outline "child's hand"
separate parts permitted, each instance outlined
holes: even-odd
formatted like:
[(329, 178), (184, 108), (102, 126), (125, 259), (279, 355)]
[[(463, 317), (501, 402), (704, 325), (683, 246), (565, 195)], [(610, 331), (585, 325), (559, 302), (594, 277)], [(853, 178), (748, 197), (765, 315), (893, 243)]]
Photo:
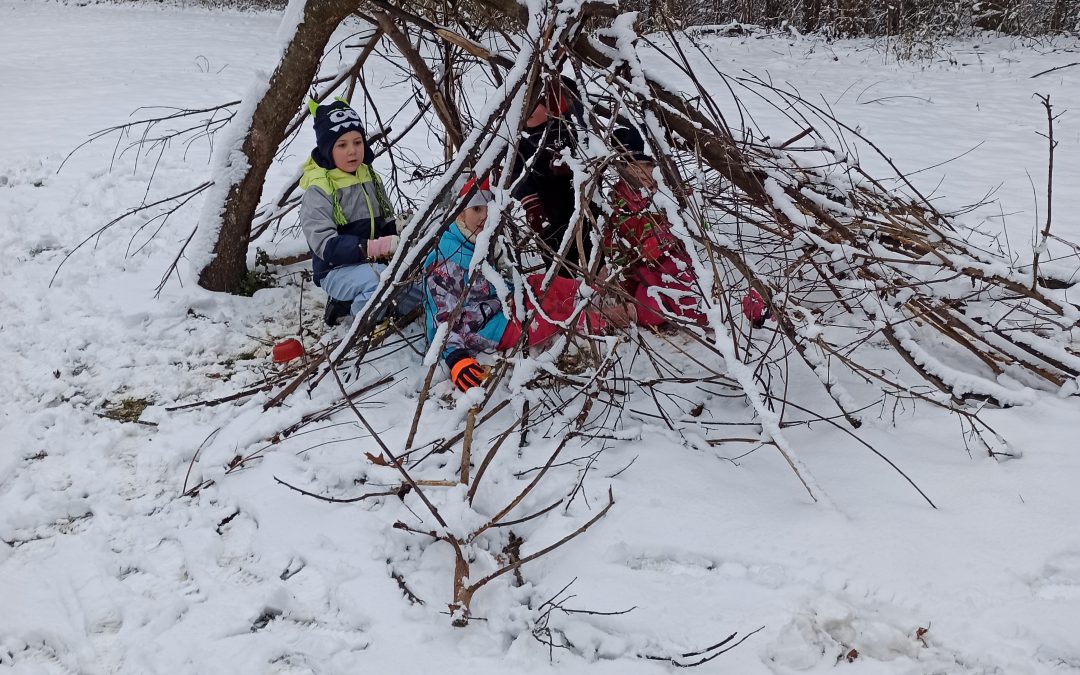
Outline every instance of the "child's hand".
[(480, 366), (473, 358), (468, 358), (463, 360), (458, 363), (452, 373), (452, 378), (456, 386), (462, 391), (468, 391), (470, 388), (482, 386), (488, 375), (486, 367)]
[(368, 259), (381, 259), (391, 257), (398, 248), (399, 238), (396, 234), (373, 239), (367, 241), (366, 255)]
[(543, 206), (539, 198), (536, 194), (530, 194), (521, 199), (521, 203), (525, 211), (527, 223), (534, 232), (541, 233), (544, 229), (545, 222), (546, 218)]
[(750, 321), (752, 326), (759, 329), (763, 327), (766, 321), (772, 318), (769, 308), (765, 301), (757, 290), (751, 289), (748, 294), (743, 297), (742, 302), (742, 308), (744, 316)]
[(482, 366), (464, 350), (457, 350), (446, 358), (451, 370), (451, 379), (461, 391), (468, 391), (471, 387), (480, 387), (487, 378), (487, 369)]

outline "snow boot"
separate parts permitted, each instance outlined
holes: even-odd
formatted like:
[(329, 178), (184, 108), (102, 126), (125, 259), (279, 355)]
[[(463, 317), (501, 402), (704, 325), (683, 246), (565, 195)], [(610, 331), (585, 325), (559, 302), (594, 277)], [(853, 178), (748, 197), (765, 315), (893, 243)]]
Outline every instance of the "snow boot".
[(337, 325), (341, 319), (347, 316), (351, 313), (351, 302), (336, 300), (332, 298), (328, 298), (324, 315), (324, 323), (328, 326), (332, 327)]

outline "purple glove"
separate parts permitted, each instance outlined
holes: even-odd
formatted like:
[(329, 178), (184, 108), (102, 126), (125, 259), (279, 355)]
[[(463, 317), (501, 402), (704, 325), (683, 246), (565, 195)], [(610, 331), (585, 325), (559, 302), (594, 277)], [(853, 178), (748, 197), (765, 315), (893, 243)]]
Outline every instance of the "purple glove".
[(398, 247), (399, 239), (398, 235), (391, 235), (369, 240), (367, 243), (366, 254), (368, 259), (381, 259), (391, 257)]

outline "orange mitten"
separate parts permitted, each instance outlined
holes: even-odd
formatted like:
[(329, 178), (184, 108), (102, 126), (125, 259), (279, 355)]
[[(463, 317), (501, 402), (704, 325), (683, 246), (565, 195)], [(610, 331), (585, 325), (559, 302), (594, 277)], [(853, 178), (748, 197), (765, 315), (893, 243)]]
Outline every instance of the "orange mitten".
[(482, 366), (465, 350), (461, 349), (454, 352), (447, 356), (446, 360), (451, 372), (451, 379), (460, 390), (467, 391), (471, 388), (481, 386), (487, 377), (487, 370)]

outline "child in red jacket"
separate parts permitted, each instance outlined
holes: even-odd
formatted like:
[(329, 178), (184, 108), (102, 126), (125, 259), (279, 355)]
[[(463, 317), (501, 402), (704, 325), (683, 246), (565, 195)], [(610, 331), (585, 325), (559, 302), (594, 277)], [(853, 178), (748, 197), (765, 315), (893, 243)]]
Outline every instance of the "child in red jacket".
[(635, 129), (623, 127), (614, 131), (614, 147), (624, 152), (618, 163), (620, 179), (613, 188), (611, 199), (612, 212), (604, 231), (605, 249), (612, 252), (612, 262), (622, 267), (622, 287), (637, 302), (637, 322), (644, 326), (660, 326), (674, 316), (702, 326), (708, 321), (699, 310), (700, 291), (689, 256), (683, 244), (671, 231), (670, 223), (662, 213), (650, 208), (658, 187), (653, 174), (656, 165), (646, 153), (642, 137)]

